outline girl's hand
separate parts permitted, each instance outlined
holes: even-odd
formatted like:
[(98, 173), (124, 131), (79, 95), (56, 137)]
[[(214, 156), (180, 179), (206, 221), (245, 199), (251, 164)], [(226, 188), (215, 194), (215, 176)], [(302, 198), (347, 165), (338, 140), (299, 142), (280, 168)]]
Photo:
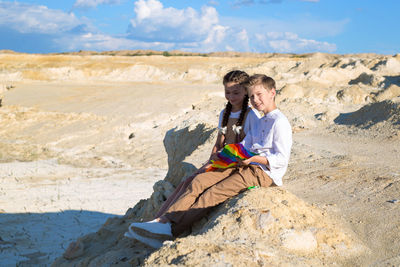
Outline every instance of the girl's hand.
[(193, 174), (195, 176), (206, 171), (208, 168), (212, 166), (212, 163), (209, 161), (207, 162), (199, 169)]
[(219, 159), (218, 154), (219, 153), (213, 153), (212, 155), (211, 153), (210, 160), (210, 161), (213, 160), (214, 160), (214, 161)]
[(212, 166), (212, 163), (208, 163), (204, 165), (204, 170), (205, 170)]

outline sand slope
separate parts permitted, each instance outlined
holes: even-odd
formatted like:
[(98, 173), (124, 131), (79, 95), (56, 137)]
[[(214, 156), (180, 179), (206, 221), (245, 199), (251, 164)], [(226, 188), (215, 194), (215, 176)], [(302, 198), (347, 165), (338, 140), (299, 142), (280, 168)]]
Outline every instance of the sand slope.
[[(292, 265), (369, 265), (398, 264), (400, 252), (397, 243), (399, 236), (400, 123), (400, 57), (373, 54), (347, 55), (312, 54), (306, 55), (267, 55), (260, 57), (175, 56), (37, 55), (2, 53), (0, 57), (0, 86), (2, 102), (0, 109), (0, 233), (1, 266), (16, 266), (49, 265), (62, 253), (69, 242), (81, 236), (86, 248), (83, 255), (72, 261), (59, 258), (55, 266), (80, 264), (84, 266), (106, 265), (159, 264), (195, 265), (202, 259), (211, 264), (245, 262), (246, 257), (257, 259), (253, 264)], [(199, 235), (180, 239), (156, 252), (124, 237), (123, 233), (130, 222), (150, 218), (179, 181), (207, 158), (214, 139), (217, 117), (225, 102), (220, 78), (234, 67), (251, 73), (264, 73), (275, 78), (280, 90), (277, 100), (279, 107), (290, 119), (294, 132), (293, 153), (282, 191), (259, 191), (240, 196), (214, 212), (206, 221), (200, 222), (195, 230)], [(270, 248), (263, 242), (267, 239), (241, 239), (243, 229), (235, 218), (249, 224), (267, 208), (274, 218), (296, 218), (295, 231), (272, 231), (264, 238), (275, 238)], [(235, 233), (239, 239), (220, 244), (226, 237), (217, 235), (222, 227), (238, 229)], [(300, 204), (304, 214), (320, 214), (316, 223), (301, 221), (301, 214), (284, 214), (287, 210), (295, 212), (299, 209)], [(289, 238), (299, 238), (311, 250), (290, 252)], [(354, 249), (348, 255), (328, 256), (333, 246), (340, 252), (339, 240)], [(341, 234), (334, 246), (322, 237), (318, 229)], [(236, 255), (231, 252), (254, 246), (269, 253)], [(187, 254), (192, 242), (204, 244), (202, 252)], [(283, 191), (285, 199), (275, 203), (258, 201), (270, 195), (277, 199)], [(214, 236), (217, 246), (209, 246), (210, 235)], [(294, 199), (287, 206), (279, 204), (286, 199)], [(243, 215), (234, 215), (234, 210), (243, 210)]]

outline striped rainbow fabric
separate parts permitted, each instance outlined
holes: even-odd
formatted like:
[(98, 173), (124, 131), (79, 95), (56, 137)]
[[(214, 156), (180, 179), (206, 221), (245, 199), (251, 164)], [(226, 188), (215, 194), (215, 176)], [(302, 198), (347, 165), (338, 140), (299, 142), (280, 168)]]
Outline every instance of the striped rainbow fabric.
[(214, 170), (223, 168), (223, 169), (232, 167), (236, 165), (238, 160), (238, 159), (243, 160), (247, 159), (253, 156), (258, 155), (248, 150), (241, 144), (237, 143), (238, 144), (231, 144), (225, 145), (222, 151), (218, 153), (218, 155), (219, 159), (214, 161), (213, 159), (212, 162), (212, 166), (205, 171), (212, 171)]

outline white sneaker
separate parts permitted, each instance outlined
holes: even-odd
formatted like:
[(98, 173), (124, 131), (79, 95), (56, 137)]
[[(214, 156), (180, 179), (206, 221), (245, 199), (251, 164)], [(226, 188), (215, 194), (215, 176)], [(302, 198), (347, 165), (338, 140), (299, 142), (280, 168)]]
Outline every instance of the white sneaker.
[(171, 225), (169, 222), (165, 223), (163, 223), (151, 221), (151, 222), (136, 223), (132, 223), (129, 227), (129, 231), (131, 232), (135, 232), (140, 235), (145, 237), (152, 238), (172, 239), (173, 237), (171, 230)]
[(148, 238), (141, 236), (133, 232), (125, 232), (124, 236), (133, 239), (135, 239), (144, 244), (157, 249), (161, 247), (162, 247), (163, 243), (162, 241), (156, 239)]

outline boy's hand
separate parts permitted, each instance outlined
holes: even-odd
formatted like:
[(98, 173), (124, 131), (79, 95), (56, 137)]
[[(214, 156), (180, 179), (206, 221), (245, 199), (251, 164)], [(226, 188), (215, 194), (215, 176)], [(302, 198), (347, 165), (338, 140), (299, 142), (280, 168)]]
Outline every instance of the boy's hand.
[(251, 159), (251, 158), (244, 160), (240, 160), (239, 158), (238, 163), (238, 165), (241, 166), (247, 166), (252, 162)]

